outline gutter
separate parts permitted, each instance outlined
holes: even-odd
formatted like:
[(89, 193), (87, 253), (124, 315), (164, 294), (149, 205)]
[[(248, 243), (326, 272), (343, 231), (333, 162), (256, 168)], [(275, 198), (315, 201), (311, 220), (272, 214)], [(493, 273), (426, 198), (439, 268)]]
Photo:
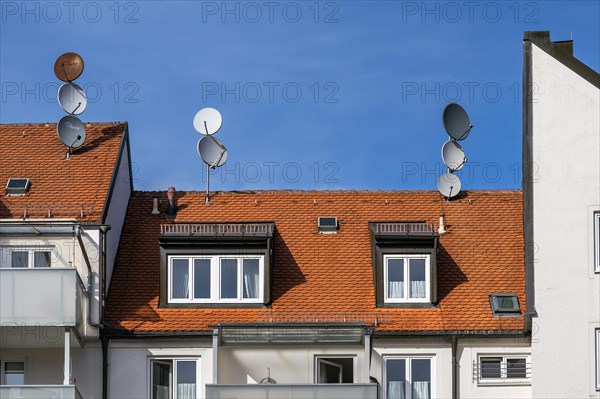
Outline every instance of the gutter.
[(458, 383), (458, 379), (459, 371), (458, 373), (459, 364), (457, 358), (457, 352), (458, 336), (454, 334), (452, 337), (452, 378), (451, 376), (452, 382), (452, 399), (459, 399)]
[(90, 261), (81, 236), (82, 229), (80, 225), (76, 225), (74, 228), (74, 232), (76, 236), (88, 270), (88, 280), (87, 285), (88, 295), (88, 312), (86, 320), (87, 324), (97, 328), (102, 329), (103, 325), (100, 323), (94, 323), (91, 318), (92, 308), (92, 301), (93, 275)]

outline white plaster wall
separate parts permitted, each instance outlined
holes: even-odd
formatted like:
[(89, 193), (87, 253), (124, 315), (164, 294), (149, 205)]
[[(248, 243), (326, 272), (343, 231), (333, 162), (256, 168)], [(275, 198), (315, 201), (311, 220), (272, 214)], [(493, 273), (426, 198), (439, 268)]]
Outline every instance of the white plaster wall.
[(205, 384), (211, 383), (212, 375), (212, 338), (204, 340), (181, 339), (169, 341), (162, 340), (124, 341), (110, 341), (109, 354), (109, 399), (149, 398), (150, 388), (150, 359), (154, 357), (197, 357), (201, 359), (200, 371), (201, 375), (201, 391), (204, 396)]
[(475, 399), (484, 398), (494, 399), (499, 397), (514, 398), (532, 398), (532, 390), (531, 385), (498, 384), (494, 386), (486, 385), (480, 385), (474, 377), (473, 363), (478, 361), (479, 356), (483, 355), (487, 356), (516, 355), (524, 355), (529, 356), (531, 352), (530, 342), (521, 338), (513, 339), (498, 339), (491, 338), (487, 339), (466, 339), (460, 340), (457, 349), (457, 355), (459, 359), (459, 367), (460, 373), (459, 380), (460, 398), (466, 399), (471, 398)]
[(535, 252), (535, 305), (538, 315), (533, 321), (534, 334), (532, 346), (533, 378), (533, 396), (537, 398), (557, 397), (580, 398), (600, 398), (600, 392), (595, 390), (595, 377), (593, 329), (600, 326), (600, 275), (594, 273), (591, 227), (593, 212), (600, 209), (600, 93), (597, 88), (536, 46), (532, 44), (532, 60), (534, 91), (532, 100), (533, 124), (533, 160), (534, 164), (533, 205)]
[(280, 384), (310, 384), (315, 383), (315, 371), (316, 357), (323, 355), (334, 357), (355, 356), (355, 383), (365, 383), (364, 378), (364, 345), (319, 345), (308, 346), (304, 345), (286, 346), (281, 345), (263, 346), (236, 346), (232, 345), (219, 347), (218, 384), (235, 384), (258, 383), (267, 376), (267, 367), (270, 367), (270, 376)]
[(131, 194), (131, 184), (129, 151), (129, 144), (125, 143), (115, 179), (115, 183), (105, 223), (112, 227), (107, 234), (106, 253), (107, 260), (106, 265), (106, 292), (108, 291), (114, 267), (115, 260), (118, 250), (121, 233), (125, 218), (128, 204)]
[[(531, 386), (518, 386), (502, 384), (495, 386), (479, 386), (477, 382), (473, 380), (473, 361), (476, 361), (478, 355), (487, 354), (501, 355), (514, 354), (530, 354), (530, 344), (528, 340), (507, 338), (497, 338), (492, 337), (484, 339), (464, 338), (459, 339), (457, 347), (457, 355), (459, 366), (458, 386), (460, 398), (531, 398)], [(445, 337), (424, 337), (422, 338), (391, 338), (379, 339), (374, 342), (371, 369), (371, 375), (379, 381), (381, 387), (384, 382), (383, 378), (384, 356), (429, 356), (433, 357), (434, 377), (434, 383), (433, 390), (435, 398), (452, 398), (452, 352), (450, 339)]]
[[(27, 348), (9, 349), (0, 349), (0, 361), (25, 361), (26, 379), (25, 383), (29, 385), (63, 385), (64, 348), (40, 349)], [(100, 344), (89, 344), (84, 348), (71, 348), (71, 376), (82, 397), (89, 399), (101, 398), (102, 357)]]

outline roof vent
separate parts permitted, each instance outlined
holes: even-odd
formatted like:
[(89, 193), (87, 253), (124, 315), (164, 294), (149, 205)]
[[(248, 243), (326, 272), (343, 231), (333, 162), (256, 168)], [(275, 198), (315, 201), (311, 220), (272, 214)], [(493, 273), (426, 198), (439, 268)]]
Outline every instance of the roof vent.
[(30, 187), (30, 183), (29, 179), (25, 178), (10, 178), (7, 183), (6, 188), (6, 194), (15, 196), (20, 195), (25, 195)]
[(519, 303), (518, 299), (516, 294), (492, 294), (490, 297), (490, 302), (492, 310), (494, 316), (520, 316), (521, 314)]
[(337, 218), (335, 217), (319, 217), (318, 220), (318, 230), (320, 234), (333, 234), (337, 233), (338, 227), (339, 229)]

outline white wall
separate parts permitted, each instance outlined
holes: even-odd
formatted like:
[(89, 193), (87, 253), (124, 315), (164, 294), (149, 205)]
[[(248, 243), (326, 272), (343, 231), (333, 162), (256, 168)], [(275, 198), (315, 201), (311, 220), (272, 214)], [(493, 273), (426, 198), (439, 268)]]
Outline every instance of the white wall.
[(533, 209), (535, 252), (534, 256), (535, 284), (535, 305), (538, 317), (533, 319), (534, 331), (532, 350), (534, 397), (600, 398), (600, 392), (596, 391), (594, 377), (594, 328), (600, 327), (600, 275), (594, 273), (591, 227), (593, 212), (600, 210), (600, 95), (598, 89), (532, 43), (532, 60), (534, 91), (531, 105), (533, 117), (533, 161), (535, 165), (533, 180)]
[(114, 399), (137, 398), (148, 398), (150, 390), (150, 359), (154, 357), (197, 357), (201, 359), (200, 371), (201, 375), (201, 393), (205, 393), (205, 384), (211, 383), (212, 373), (212, 337), (205, 339), (176, 339), (167, 341), (163, 339), (158, 340), (110, 341), (109, 352), (109, 398)]
[(118, 250), (121, 233), (125, 218), (128, 204), (131, 194), (131, 184), (129, 150), (129, 144), (127, 141), (123, 147), (123, 152), (121, 156), (121, 161), (118, 167), (113, 192), (109, 206), (105, 224), (112, 226), (107, 234), (106, 251), (106, 292), (108, 291), (114, 267), (115, 260)]
[[(63, 385), (63, 370), (64, 348), (57, 348), (35, 349), (29, 348), (7, 349), (0, 349), (0, 361), (25, 361), (26, 383), (28, 385)], [(89, 344), (84, 348), (71, 347), (72, 378), (77, 388), (84, 398), (89, 399), (101, 398), (101, 380), (102, 360), (100, 344)]]
[(354, 370), (356, 383), (365, 383), (364, 378), (364, 345), (315, 345), (311, 346), (299, 345), (285, 346), (281, 345), (263, 346), (236, 346), (232, 345), (219, 347), (218, 384), (235, 384), (258, 383), (267, 376), (267, 367), (270, 367), (270, 376), (280, 384), (315, 384), (315, 371), (316, 357), (323, 355), (331, 357), (341, 357), (352, 356), (356, 359)]
[[(493, 386), (480, 386), (473, 376), (473, 362), (477, 360), (479, 355), (489, 355), (530, 354), (530, 344), (528, 340), (520, 339), (490, 337), (484, 339), (476, 338), (462, 338), (458, 340), (457, 355), (459, 366), (458, 388), (459, 387), (459, 398), (497, 398), (501, 397), (514, 398), (531, 398), (531, 386), (500, 384)], [(433, 384), (434, 398), (452, 398), (452, 350), (449, 338), (443, 337), (424, 337), (422, 338), (393, 338), (379, 339), (374, 342), (374, 351), (371, 366), (371, 375), (377, 379), (380, 384), (384, 383), (383, 377), (384, 357), (389, 356), (432, 356), (434, 371)]]

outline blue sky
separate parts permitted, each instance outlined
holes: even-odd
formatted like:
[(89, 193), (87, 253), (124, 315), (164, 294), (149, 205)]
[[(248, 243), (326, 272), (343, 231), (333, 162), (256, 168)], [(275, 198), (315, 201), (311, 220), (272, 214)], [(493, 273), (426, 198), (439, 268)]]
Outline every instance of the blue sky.
[(217, 136), (229, 149), (228, 163), (212, 175), (212, 190), (301, 189), (435, 189), (437, 176), (445, 172), (439, 151), (447, 138), (441, 122), (441, 113), (447, 102), (458, 102), (467, 110), (475, 127), (462, 144), (469, 161), (460, 174), (464, 189), (519, 189), (521, 184), (522, 37), (524, 31), (550, 30), (552, 41), (574, 39), (575, 56), (597, 71), (600, 64), (600, 1), (472, 2), (372, 1), (116, 1), (75, 2), (1, 1), (0, 41), (1, 123), (58, 121), (64, 114), (55, 99), (59, 82), (53, 74), (53, 63), (62, 52), (75, 51), (83, 56), (87, 67), (77, 82), (86, 89), (90, 104), (80, 118), (84, 121), (129, 121), (136, 190), (164, 190), (171, 185), (180, 190), (204, 190), (205, 168), (195, 149), (200, 137), (191, 124), (195, 113), (203, 107), (219, 108), (225, 121)]

